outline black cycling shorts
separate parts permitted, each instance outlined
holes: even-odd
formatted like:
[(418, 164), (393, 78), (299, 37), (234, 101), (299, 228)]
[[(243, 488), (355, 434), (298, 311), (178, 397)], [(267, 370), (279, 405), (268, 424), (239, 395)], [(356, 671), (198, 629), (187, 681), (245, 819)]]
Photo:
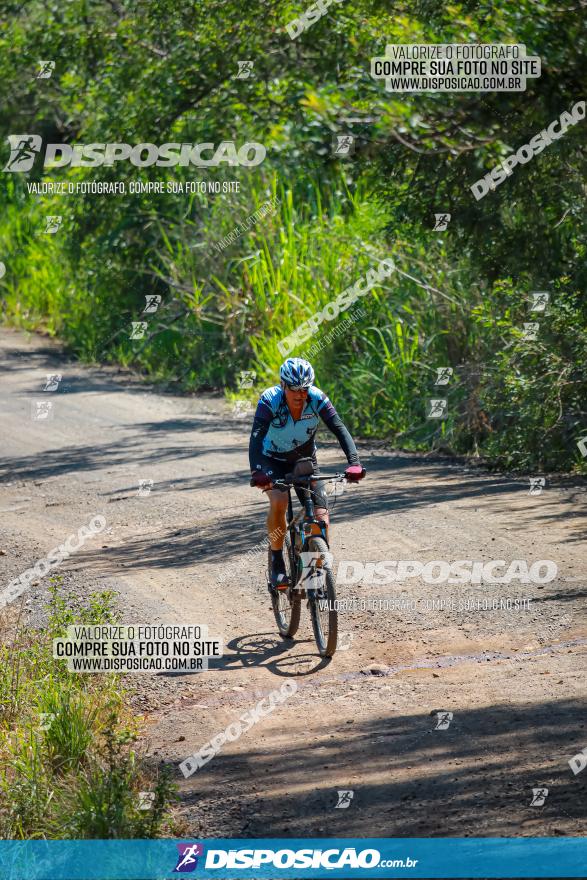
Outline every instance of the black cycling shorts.
[[(263, 455), (260, 463), (262, 472), (275, 479), (284, 479), (286, 475), (292, 472), (295, 462), (285, 462)], [(319, 469), (315, 457), (313, 457), (314, 469), (317, 478), (316, 483), (311, 491), (312, 499), (314, 503), (315, 507), (328, 510), (328, 498), (325, 491), (326, 485), (324, 480), (319, 479)], [(303, 492), (302, 488), (294, 486), (298, 499), (303, 503)]]

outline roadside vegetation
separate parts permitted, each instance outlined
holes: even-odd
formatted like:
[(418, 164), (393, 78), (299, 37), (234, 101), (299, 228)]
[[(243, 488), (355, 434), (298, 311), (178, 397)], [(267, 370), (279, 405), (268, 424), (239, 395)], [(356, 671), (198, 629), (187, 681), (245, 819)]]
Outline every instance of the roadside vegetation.
[[(126, 364), (178, 389), (235, 392), (241, 370), (256, 372), (253, 394), (274, 381), (281, 358), (277, 343), (382, 260), (392, 256), (398, 271), (358, 302), (367, 313), (316, 356), (317, 383), (332, 395), (353, 432), (411, 450), (439, 450), (483, 456), (492, 466), (522, 471), (587, 471), (577, 442), (587, 435), (586, 159), (583, 120), (477, 203), (469, 186), (586, 94), (586, 37), (574, 0), (553, 4), (536, 0), (449, 3), (433, 0), (388, 5), (372, 0), (338, 5), (293, 42), (283, 28), (300, 9), (288, 0), (201, 0), (185, 5), (166, 0), (33, 3), (8, 5), (7, 26), (0, 43), (1, 132), (37, 131), (47, 143), (261, 142), (268, 156), (257, 168), (137, 168), (127, 162), (96, 168), (71, 168), (0, 175), (4, 211), (0, 220), (0, 253), (8, 271), (0, 283), (2, 315), (13, 325), (55, 335), (84, 361)], [(368, 75), (370, 60), (390, 42), (521, 43), (542, 59), (542, 77), (530, 80), (524, 93), (391, 94)], [(239, 181), (239, 193), (30, 196), (27, 181), (70, 181)], [(280, 202), (225, 247), (218, 244), (270, 199)], [(13, 73), (34, 68), (39, 57), (57, 60), (52, 79), (38, 80)], [(355, 151), (344, 160), (333, 156), (333, 139), (350, 131)], [(344, 312), (291, 353), (300, 354), (345, 318)], [(446, 418), (429, 418), (430, 400), (447, 399)], [(532, 291), (549, 292), (546, 310), (532, 313)], [(253, 60), (252, 76), (238, 80), (236, 58)], [(57, 234), (42, 233), (49, 214), (64, 217)], [(446, 231), (434, 231), (436, 213), (451, 214)], [(161, 296), (158, 311), (144, 314), (146, 296)], [(131, 323), (147, 321), (144, 337), (131, 340)], [(447, 386), (435, 384), (441, 366), (453, 371)], [(524, 324), (540, 324), (533, 339)]]
[[(120, 678), (114, 675), (69, 673), (64, 662), (52, 658), (52, 639), (64, 635), (67, 626), (74, 624), (113, 623), (112, 596), (109, 592), (92, 593), (83, 603), (64, 592), (59, 579), (54, 577), (50, 591), (47, 625), (40, 629), (25, 627), (11, 609), (4, 609), (0, 623), (0, 839), (81, 839), (152, 838), (173, 835), (171, 808), (175, 791), (167, 771), (155, 772), (132, 746), (139, 733), (138, 721), (130, 713)], [(139, 792), (149, 792), (150, 810), (142, 809)]]

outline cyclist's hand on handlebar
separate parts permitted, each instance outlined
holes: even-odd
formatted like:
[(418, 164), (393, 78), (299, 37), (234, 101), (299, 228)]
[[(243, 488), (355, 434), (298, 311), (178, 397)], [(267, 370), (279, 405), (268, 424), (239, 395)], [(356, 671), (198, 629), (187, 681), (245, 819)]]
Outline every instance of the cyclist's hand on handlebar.
[(250, 484), (251, 486), (263, 489), (270, 489), (272, 486), (271, 478), (268, 475), (261, 471), (256, 471), (252, 473)]
[(366, 470), (359, 464), (348, 466), (345, 470), (345, 476), (348, 482), (358, 482), (364, 478), (366, 474)]

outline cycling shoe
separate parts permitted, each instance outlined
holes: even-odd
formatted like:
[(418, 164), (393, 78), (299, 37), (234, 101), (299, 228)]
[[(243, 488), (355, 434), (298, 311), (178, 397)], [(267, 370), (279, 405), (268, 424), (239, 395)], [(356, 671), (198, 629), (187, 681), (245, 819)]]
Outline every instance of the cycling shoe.
[(272, 551), (271, 576), (271, 587), (278, 590), (286, 590), (290, 585), (290, 579), (287, 574), (282, 551)]

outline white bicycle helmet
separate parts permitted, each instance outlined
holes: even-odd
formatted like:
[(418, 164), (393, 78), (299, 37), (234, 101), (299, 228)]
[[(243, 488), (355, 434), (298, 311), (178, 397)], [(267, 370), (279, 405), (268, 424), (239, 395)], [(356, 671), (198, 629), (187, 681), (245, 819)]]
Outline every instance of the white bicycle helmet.
[(291, 389), (308, 388), (313, 385), (315, 377), (314, 371), (311, 365), (307, 360), (300, 358), (289, 358), (281, 365), (280, 372), (280, 379)]

